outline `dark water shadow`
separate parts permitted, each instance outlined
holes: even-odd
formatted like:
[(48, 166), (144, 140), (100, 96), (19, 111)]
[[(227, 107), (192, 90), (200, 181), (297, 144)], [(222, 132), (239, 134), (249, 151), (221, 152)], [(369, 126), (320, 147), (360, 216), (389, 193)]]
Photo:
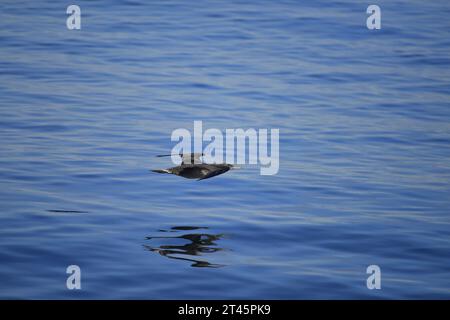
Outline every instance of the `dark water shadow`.
[[(220, 264), (211, 263), (204, 259), (196, 258), (205, 254), (210, 254), (224, 250), (224, 249), (217, 246), (216, 241), (220, 240), (223, 236), (222, 234), (194, 233), (186, 233), (176, 236), (152, 236), (146, 237), (146, 240), (169, 239), (180, 239), (189, 241), (185, 244), (181, 245), (165, 245), (163, 244), (159, 246), (143, 245), (145, 249), (154, 252), (171, 259), (182, 260), (192, 262), (191, 267), (198, 267), (217, 268), (225, 266)], [(160, 230), (157, 232), (162, 232), (179, 233), (184, 231), (188, 231), (202, 229), (209, 229), (206, 227), (182, 226), (171, 227), (169, 230)]]

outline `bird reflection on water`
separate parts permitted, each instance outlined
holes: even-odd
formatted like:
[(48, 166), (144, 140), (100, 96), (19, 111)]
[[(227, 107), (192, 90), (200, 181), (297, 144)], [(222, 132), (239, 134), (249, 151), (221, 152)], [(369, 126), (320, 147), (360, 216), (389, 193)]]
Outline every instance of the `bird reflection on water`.
[[(222, 238), (223, 234), (212, 235), (214, 234), (200, 233), (189, 233), (176, 236), (152, 236), (146, 237), (146, 240), (163, 239), (180, 239), (189, 241), (188, 243), (181, 245), (161, 245), (158, 247), (154, 247), (150, 245), (144, 245), (144, 248), (152, 252), (156, 252), (163, 256), (172, 259), (183, 260), (192, 262), (191, 267), (202, 267), (217, 268), (222, 267), (225, 265), (211, 263), (203, 259), (198, 259), (196, 257), (224, 250), (223, 248), (219, 248), (215, 242)], [(173, 227), (169, 230), (159, 230), (159, 232), (176, 232), (203, 229), (207, 229), (207, 227), (181, 226)]]

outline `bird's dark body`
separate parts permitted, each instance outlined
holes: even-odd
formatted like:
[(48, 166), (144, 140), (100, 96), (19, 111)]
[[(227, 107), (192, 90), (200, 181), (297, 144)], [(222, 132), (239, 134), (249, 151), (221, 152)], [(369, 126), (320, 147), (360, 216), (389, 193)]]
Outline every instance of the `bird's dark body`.
[(189, 179), (195, 179), (202, 180), (210, 178), (224, 173), (228, 171), (233, 167), (229, 164), (181, 164), (181, 165), (163, 170), (153, 170), (154, 172), (163, 173), (168, 173), (177, 175)]

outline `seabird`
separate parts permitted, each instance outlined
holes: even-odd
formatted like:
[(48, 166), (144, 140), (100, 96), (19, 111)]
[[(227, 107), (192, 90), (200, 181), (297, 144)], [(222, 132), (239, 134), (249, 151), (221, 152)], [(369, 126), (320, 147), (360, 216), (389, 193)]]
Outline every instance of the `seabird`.
[[(200, 153), (193, 153), (191, 154), (178, 154), (182, 159), (181, 165), (173, 167), (167, 169), (163, 169), (151, 170), (152, 172), (161, 173), (165, 173), (177, 175), (185, 178), (202, 180), (210, 178), (224, 173), (228, 171), (233, 168), (238, 168), (230, 164), (207, 164), (200, 161), (200, 157), (204, 155)], [(158, 155), (158, 157), (172, 156), (170, 155)]]

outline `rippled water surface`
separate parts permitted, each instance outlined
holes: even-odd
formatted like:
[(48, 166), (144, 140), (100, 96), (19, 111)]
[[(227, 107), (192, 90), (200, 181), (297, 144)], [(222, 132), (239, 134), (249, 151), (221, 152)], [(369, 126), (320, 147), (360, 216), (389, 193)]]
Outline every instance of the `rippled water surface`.
[[(66, 29), (66, 4), (58, 1), (3, 1), (0, 16), (0, 298), (40, 299), (67, 298), (209, 299), (214, 298), (338, 298), (450, 298), (450, 162), (450, 6), (448, 1), (378, 1), (382, 11), (382, 30), (366, 29), (367, 3), (354, 1), (76, 1), (82, 12), (82, 30)], [(202, 120), (205, 128), (280, 128), (280, 169), (278, 175), (262, 176), (254, 165), (200, 182), (148, 171), (172, 165), (169, 159), (154, 156), (169, 152), (174, 145), (169, 136), (175, 128), (193, 129), (193, 120)], [(82, 290), (66, 290), (66, 266), (79, 265), (82, 272)], [(374, 263), (382, 270), (382, 290), (366, 289), (366, 268)]]

